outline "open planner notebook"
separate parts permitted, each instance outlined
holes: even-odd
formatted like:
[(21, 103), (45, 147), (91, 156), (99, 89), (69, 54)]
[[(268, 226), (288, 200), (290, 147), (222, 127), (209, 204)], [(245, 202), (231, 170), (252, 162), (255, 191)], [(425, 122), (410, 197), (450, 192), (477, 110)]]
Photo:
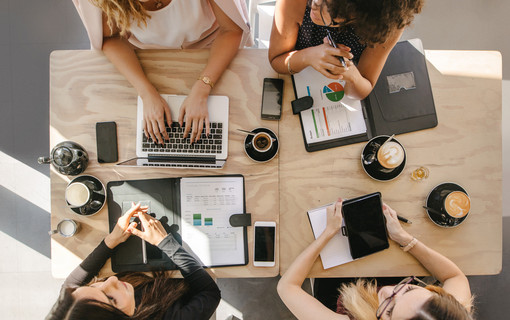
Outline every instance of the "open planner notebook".
[[(112, 230), (118, 218), (129, 210), (131, 203), (140, 201), (143, 205), (148, 205), (150, 213), (163, 223), (167, 231), (178, 228), (178, 232), (182, 238), (182, 246), (193, 255), (206, 267), (220, 266), (247, 265), (248, 259), (246, 226), (235, 227), (230, 224), (230, 216), (245, 213), (244, 180), (242, 175), (226, 176), (153, 179), (149, 180), (115, 181), (108, 183), (108, 202), (110, 230)], [(112, 258), (112, 268), (114, 272), (125, 271), (145, 271), (157, 268), (164, 269), (172, 269), (172, 263), (158, 248), (146, 243), (137, 237), (132, 236), (125, 243), (121, 244)]]
[(309, 109), (300, 112), (302, 131), (306, 150), (310, 152), (339, 146), (367, 141), (378, 135), (387, 135), (405, 133), (435, 127), (438, 122), (423, 48), (420, 39), (413, 39), (397, 43), (391, 52), (372, 91), (368, 97), (362, 101), (349, 98), (344, 92), (345, 82), (340, 80), (334, 80), (327, 78), (310, 66), (292, 76), (295, 94), (296, 98), (311, 96), (313, 100), (313, 106)]

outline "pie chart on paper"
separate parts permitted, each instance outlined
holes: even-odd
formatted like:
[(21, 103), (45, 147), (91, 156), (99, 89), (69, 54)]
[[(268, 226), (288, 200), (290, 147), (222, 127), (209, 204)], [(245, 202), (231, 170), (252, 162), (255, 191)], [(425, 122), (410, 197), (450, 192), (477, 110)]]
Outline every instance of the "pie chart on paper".
[(337, 102), (341, 100), (344, 96), (344, 88), (340, 83), (336, 82), (333, 82), (323, 87), (323, 92), (330, 101)]

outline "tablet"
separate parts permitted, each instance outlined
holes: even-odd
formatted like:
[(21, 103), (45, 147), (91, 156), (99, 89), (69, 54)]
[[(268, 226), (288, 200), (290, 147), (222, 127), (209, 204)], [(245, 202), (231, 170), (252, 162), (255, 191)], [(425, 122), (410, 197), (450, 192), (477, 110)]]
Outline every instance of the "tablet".
[(353, 259), (357, 259), (388, 248), (389, 246), (388, 237), (386, 227), (386, 221), (383, 214), (382, 205), (381, 194), (378, 192), (344, 201), (342, 207), (342, 212), (345, 223), (345, 230), (349, 243), (351, 254)]

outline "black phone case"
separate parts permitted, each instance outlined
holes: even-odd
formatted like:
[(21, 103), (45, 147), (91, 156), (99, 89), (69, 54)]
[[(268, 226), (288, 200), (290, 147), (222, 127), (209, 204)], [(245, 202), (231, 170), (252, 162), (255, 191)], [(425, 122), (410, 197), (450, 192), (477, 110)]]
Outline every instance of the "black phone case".
[[(345, 223), (345, 228), (341, 232), (348, 237), (351, 255), (354, 260), (388, 248), (389, 246), (388, 237), (385, 220), (382, 210), (382, 202), (380, 192), (373, 193), (344, 201), (342, 205), (342, 212)], [(381, 209), (380, 214), (377, 215), (367, 216), (367, 212), (360, 211), (361, 207), (357, 205), (373, 197), (377, 197), (381, 205)], [(369, 219), (381, 219), (377, 222), (383, 226), (373, 231), (369, 234), (364, 234), (360, 236), (365, 230), (360, 230), (355, 227), (354, 219), (360, 219), (359, 215), (364, 215), (363, 218), (367, 225), (371, 222)], [(369, 237), (371, 239), (364, 241), (361, 241), (365, 239)], [(372, 244), (368, 244), (368, 240), (372, 242)]]
[(113, 163), (118, 161), (118, 155), (117, 132), (117, 127), (115, 122), (97, 122), (96, 125), (96, 135), (97, 157), (99, 163)]
[[(264, 78), (263, 89), (261, 107), (261, 119), (268, 120), (280, 120), (281, 116), (282, 107), (283, 95), (283, 87), (284, 83), (283, 79), (273, 78)], [(277, 116), (272, 115), (264, 114), (264, 104), (265, 88), (265, 84), (268, 80), (269, 81), (273, 82), (273, 85), (278, 89), (280, 94), (280, 98), (278, 102), (279, 108), (279, 115)]]

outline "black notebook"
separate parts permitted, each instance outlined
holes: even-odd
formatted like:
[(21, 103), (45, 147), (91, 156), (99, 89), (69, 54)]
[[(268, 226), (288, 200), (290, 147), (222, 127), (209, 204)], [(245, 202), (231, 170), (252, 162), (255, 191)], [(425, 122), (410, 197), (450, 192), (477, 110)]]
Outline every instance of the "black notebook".
[[(120, 181), (109, 182), (107, 188), (110, 232), (113, 229), (119, 217), (131, 208), (131, 202), (149, 206), (149, 213), (162, 222), (167, 232), (175, 234), (177, 239), (189, 253), (193, 255), (205, 267), (244, 265), (248, 263), (247, 237), (246, 226), (232, 226), (229, 219), (234, 215), (245, 214), (244, 178), (241, 174), (231, 176), (221, 176)], [(176, 269), (168, 257), (158, 248), (149, 244), (135, 236), (131, 236), (127, 241), (118, 246), (112, 258), (112, 268), (114, 272), (129, 271), (146, 271), (158, 269)]]
[(306, 150), (310, 152), (369, 140), (375, 136), (397, 134), (431, 128), (437, 126), (437, 117), (422, 44), (419, 39), (398, 42), (391, 52), (373, 90), (367, 98), (361, 101), (352, 99), (344, 95), (344, 88), (345, 82), (328, 79), (310, 67), (292, 76), (296, 98), (311, 96), (314, 101), (313, 107), (300, 113), (301, 126)]
[[(340, 232), (333, 237), (323, 249), (320, 254), (324, 269), (347, 263), (363, 257), (383, 250), (389, 247), (388, 237), (386, 229), (385, 220), (382, 210), (382, 203), (380, 193), (374, 193), (348, 200), (344, 200), (342, 207), (343, 225)], [(327, 224), (327, 217), (326, 208), (332, 204), (308, 211), (308, 216), (315, 239), (319, 237), (325, 229)]]

